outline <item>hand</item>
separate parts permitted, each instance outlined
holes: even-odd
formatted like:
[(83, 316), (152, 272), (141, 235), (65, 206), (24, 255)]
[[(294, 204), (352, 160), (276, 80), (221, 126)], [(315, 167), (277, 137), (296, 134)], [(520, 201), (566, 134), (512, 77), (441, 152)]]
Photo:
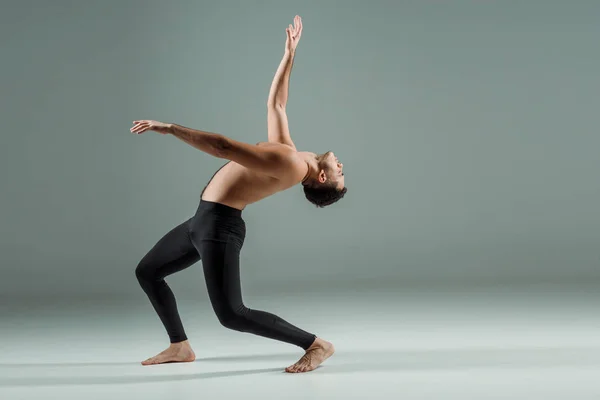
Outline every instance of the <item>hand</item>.
[(154, 131), (162, 134), (166, 134), (170, 132), (171, 125), (164, 123), (152, 120), (139, 120), (137, 121), (133, 121), (134, 126), (130, 130), (132, 133), (139, 134), (143, 133), (147, 131)]
[(288, 28), (286, 28), (286, 32), (287, 36), (286, 41), (286, 48), (285, 46), (286, 51), (295, 51), (301, 36), (302, 30), (302, 21), (300, 16), (296, 15), (294, 19), (294, 27), (290, 24)]

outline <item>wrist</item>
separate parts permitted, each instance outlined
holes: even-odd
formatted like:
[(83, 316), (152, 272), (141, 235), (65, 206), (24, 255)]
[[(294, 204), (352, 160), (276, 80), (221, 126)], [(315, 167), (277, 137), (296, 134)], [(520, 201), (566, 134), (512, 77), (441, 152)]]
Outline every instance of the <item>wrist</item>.
[(175, 124), (171, 123), (167, 123), (166, 126), (165, 133), (168, 134), (174, 134), (175, 130)]

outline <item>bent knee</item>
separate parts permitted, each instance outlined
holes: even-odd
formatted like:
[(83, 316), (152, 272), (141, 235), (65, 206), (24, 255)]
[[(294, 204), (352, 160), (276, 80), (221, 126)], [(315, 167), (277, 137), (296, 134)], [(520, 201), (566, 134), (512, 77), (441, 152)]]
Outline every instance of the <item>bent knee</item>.
[(136, 266), (135, 272), (135, 276), (139, 282), (145, 282), (154, 280), (155, 276), (155, 268), (153, 268), (151, 264), (143, 260)]
[(242, 312), (230, 309), (225, 310), (221, 310), (217, 312), (217, 316), (220, 323), (223, 327), (234, 330), (239, 331), (244, 331), (247, 325), (247, 320)]
[(243, 332), (245, 331), (246, 323), (244, 319), (240, 317), (236, 316), (234, 317), (222, 318), (218, 318), (222, 326), (228, 329)]

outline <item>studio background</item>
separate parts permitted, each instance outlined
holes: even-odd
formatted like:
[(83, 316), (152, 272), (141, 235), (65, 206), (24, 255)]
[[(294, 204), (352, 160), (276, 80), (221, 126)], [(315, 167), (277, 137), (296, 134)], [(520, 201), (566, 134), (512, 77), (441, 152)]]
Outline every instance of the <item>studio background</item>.
[[(133, 274), (138, 261), (167, 231), (194, 214), (202, 188), (224, 160), (213, 158), (171, 137), (148, 133), (138, 137), (128, 132), (134, 119), (155, 119), (219, 133), (250, 143), (266, 140), (266, 103), (269, 87), (284, 50), (285, 29), (296, 14), (302, 15), (304, 28), (291, 77), (288, 113), (292, 136), (299, 149), (318, 152), (333, 150), (344, 164), (348, 193), (340, 203), (318, 210), (304, 199), (300, 185), (249, 207), (243, 213), (248, 229), (241, 262), (244, 293), (400, 291), (409, 288), (451, 285), (600, 284), (600, 212), (598, 111), (599, 99), (598, 4), (579, 2), (499, 2), (307, 1), (286, 3), (273, 1), (106, 1), (3, 1), (0, 28), (2, 50), (0, 111), (2, 124), (1, 162), (2, 178), (0, 249), (3, 258), (0, 291), (7, 307), (23, 298), (129, 298), (147, 301)], [(206, 292), (199, 264), (167, 279), (178, 298), (199, 296)]]

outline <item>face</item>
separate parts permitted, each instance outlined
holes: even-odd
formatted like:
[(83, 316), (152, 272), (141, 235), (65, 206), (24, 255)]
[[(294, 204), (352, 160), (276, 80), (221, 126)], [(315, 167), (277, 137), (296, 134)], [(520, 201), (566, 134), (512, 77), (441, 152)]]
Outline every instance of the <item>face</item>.
[(323, 171), (321, 172), (320, 179), (322, 179), (321, 174), (325, 180), (329, 180), (336, 183), (338, 190), (344, 189), (345, 181), (343, 170), (343, 165), (335, 155), (333, 152), (329, 151), (320, 157), (320, 163), (323, 167)]

